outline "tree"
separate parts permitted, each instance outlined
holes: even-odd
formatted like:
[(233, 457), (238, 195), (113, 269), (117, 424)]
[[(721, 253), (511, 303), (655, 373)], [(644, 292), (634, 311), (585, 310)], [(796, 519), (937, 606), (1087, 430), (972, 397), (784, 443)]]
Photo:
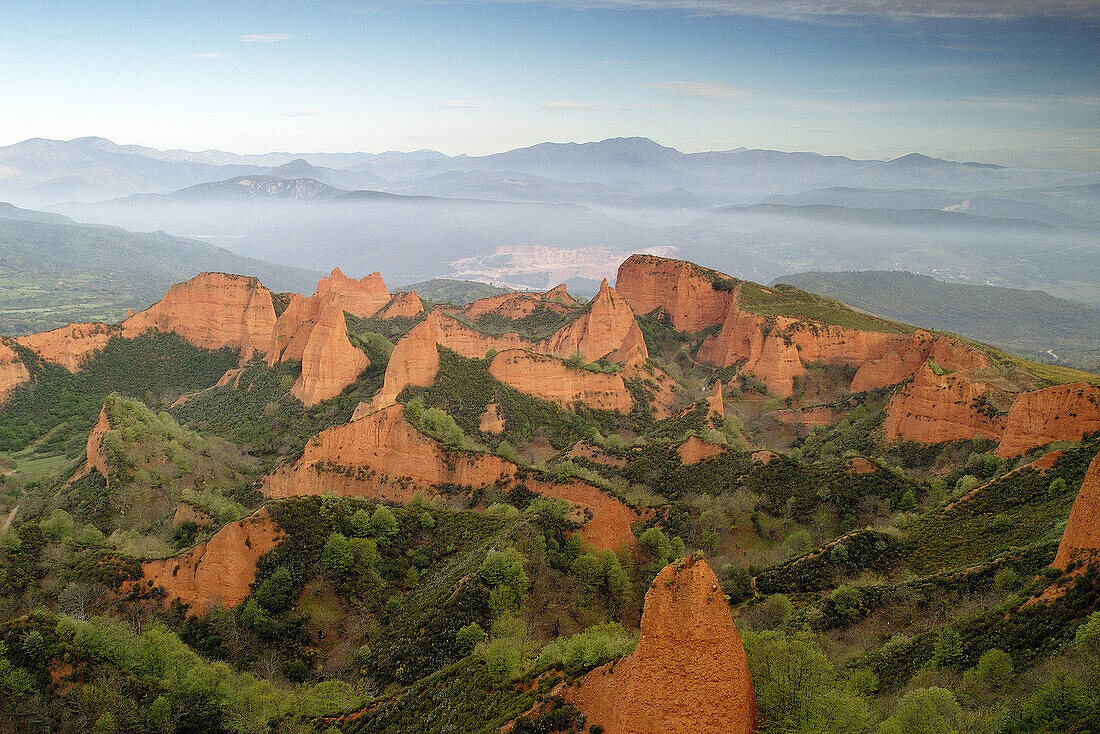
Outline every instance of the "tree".
[(471, 623), (464, 626), (456, 633), (455, 642), (455, 651), (459, 656), (464, 657), (470, 654), (474, 650), (477, 645), (485, 640), (487, 636), (484, 629), (478, 623)]
[(361, 538), (371, 535), (372, 527), (370, 514), (363, 508), (359, 508), (350, 516), (348, 521), (350, 528), (351, 536)]
[(292, 606), (294, 589), (293, 579), (289, 570), (284, 566), (279, 566), (271, 576), (262, 583), (256, 593), (256, 597), (259, 604), (271, 613), (279, 613), (287, 611)]
[(321, 557), (322, 562), (327, 566), (334, 575), (341, 576), (350, 568), (354, 560), (354, 556), (347, 537), (337, 532), (333, 532), (329, 535)]
[(877, 734), (959, 734), (962, 724), (962, 709), (952, 693), (945, 689), (937, 687), (913, 689), (905, 694), (890, 717), (879, 726)]
[(396, 519), (391, 510), (387, 507), (383, 505), (379, 505), (374, 512), (371, 518), (370, 524), (371, 534), (375, 536), (387, 539), (391, 538), (397, 534), (399, 527)]

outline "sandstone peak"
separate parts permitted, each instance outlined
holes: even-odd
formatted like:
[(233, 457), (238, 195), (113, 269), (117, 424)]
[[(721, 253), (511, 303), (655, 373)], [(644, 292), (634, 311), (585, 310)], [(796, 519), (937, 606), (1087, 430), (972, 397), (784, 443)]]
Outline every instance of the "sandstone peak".
[(271, 338), (271, 350), (268, 356), (268, 365), (289, 361), (300, 361), (302, 365), (301, 373), (290, 391), (308, 407), (336, 396), (370, 364), (365, 354), (350, 342), (340, 296), (332, 290), (321, 295), (308, 298), (295, 293), (286, 309), (273, 326)]
[(337, 267), (331, 271), (330, 275), (319, 279), (314, 295), (321, 295), (332, 290), (342, 296), (344, 309), (356, 316), (362, 318), (371, 317), (387, 304), (391, 298), (380, 273), (374, 272), (358, 280), (350, 278)]
[(720, 446), (709, 443), (695, 436), (691, 436), (677, 448), (677, 453), (682, 464), (686, 466), (695, 464), (701, 461), (719, 456), (726, 451)]
[(1016, 397), (1008, 411), (1004, 435), (996, 452), (1001, 457), (1009, 458), (1017, 456), (1031, 449), (1056, 441), (1077, 441), (1086, 435), (1100, 430), (1100, 387), (1081, 382), (1077, 382), (1023, 393)]
[(729, 304), (735, 300), (734, 291), (716, 289), (714, 283), (715, 278), (732, 281), (729, 276), (702, 268), (692, 263), (648, 255), (633, 254), (619, 266), (615, 287), (638, 314), (647, 314), (658, 309), (666, 313), (677, 330), (694, 333), (710, 326), (721, 324), (725, 318)]
[(240, 350), (243, 361), (248, 361), (255, 353), (267, 355), (276, 318), (270, 291), (255, 278), (219, 273), (203, 273), (187, 281), (171, 286), (163, 299), (149, 308), (127, 319), (121, 327), (124, 338), (133, 338), (149, 330), (176, 333), (198, 347), (207, 349), (234, 348)]
[(30, 374), (17, 353), (4, 339), (0, 338), (0, 403), (4, 400), (12, 389), (30, 379)]
[(547, 340), (546, 349), (551, 353), (566, 357), (579, 352), (590, 362), (606, 356), (610, 361), (631, 364), (646, 361), (648, 354), (643, 336), (637, 324), (633, 310), (627, 301), (604, 280), (597, 295), (576, 320), (560, 329)]
[(415, 291), (396, 293), (386, 305), (375, 314), (374, 318), (385, 320), (399, 317), (412, 318), (420, 315), (424, 310), (423, 303)]
[(94, 469), (107, 481), (109, 487), (109, 474), (106, 451), (103, 440), (107, 432), (111, 430), (108, 412), (108, 403), (104, 402), (96, 423), (90, 433), (86, 446), (87, 470)]
[(559, 300), (566, 305), (573, 306), (577, 305), (577, 301), (568, 293), (566, 285), (562, 283), (543, 294), (543, 298), (547, 300)]
[(721, 380), (716, 380), (707, 399), (708, 411), (708, 417), (716, 419), (720, 421), (725, 418), (724, 401)]
[(85, 360), (103, 348), (112, 337), (121, 334), (120, 329), (101, 323), (75, 323), (51, 330), (16, 338), (17, 342), (37, 353), (42, 359), (62, 366), (71, 372), (77, 372)]
[(1074, 561), (1090, 562), (1100, 556), (1100, 452), (1092, 460), (1076, 497), (1053, 565), (1058, 568), (1064, 569)]
[(566, 697), (586, 714), (588, 721), (602, 725), (606, 734), (749, 734), (754, 731), (757, 709), (744, 648), (718, 580), (705, 560), (694, 557), (673, 562), (659, 573), (646, 594), (638, 648), (631, 656), (617, 663), (594, 670), (582, 679), (579, 687), (567, 691)]

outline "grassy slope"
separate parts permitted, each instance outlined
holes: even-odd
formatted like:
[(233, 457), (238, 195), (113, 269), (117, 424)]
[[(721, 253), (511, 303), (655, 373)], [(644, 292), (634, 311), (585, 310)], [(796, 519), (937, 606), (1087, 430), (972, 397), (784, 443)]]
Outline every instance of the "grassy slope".
[(0, 334), (13, 335), (36, 332), (78, 321), (98, 320), (111, 323), (121, 321), (129, 307), (139, 311), (160, 299), (169, 286), (205, 271), (220, 271), (257, 276), (271, 289), (311, 291), (320, 274), (241, 257), (226, 250), (159, 233), (137, 234), (113, 227), (79, 224), (62, 217), (12, 208), (0, 209)]

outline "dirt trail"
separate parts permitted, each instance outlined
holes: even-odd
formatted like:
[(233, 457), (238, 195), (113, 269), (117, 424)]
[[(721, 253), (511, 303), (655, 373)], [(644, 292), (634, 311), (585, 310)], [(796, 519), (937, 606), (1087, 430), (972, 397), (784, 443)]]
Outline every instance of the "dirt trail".
[(7, 532), (16, 515), (19, 508), (17, 505), (10, 512), (0, 526), (0, 534), (3, 534)]

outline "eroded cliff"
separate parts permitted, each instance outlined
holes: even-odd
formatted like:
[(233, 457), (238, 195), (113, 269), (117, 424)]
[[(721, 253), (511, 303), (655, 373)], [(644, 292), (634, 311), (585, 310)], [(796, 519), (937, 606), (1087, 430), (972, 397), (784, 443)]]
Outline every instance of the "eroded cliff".
[(360, 318), (372, 317), (392, 299), (379, 272), (374, 272), (358, 280), (349, 278), (336, 266), (329, 275), (319, 280), (314, 295), (323, 295), (328, 292), (334, 292), (341, 296), (344, 307), (347, 311)]

